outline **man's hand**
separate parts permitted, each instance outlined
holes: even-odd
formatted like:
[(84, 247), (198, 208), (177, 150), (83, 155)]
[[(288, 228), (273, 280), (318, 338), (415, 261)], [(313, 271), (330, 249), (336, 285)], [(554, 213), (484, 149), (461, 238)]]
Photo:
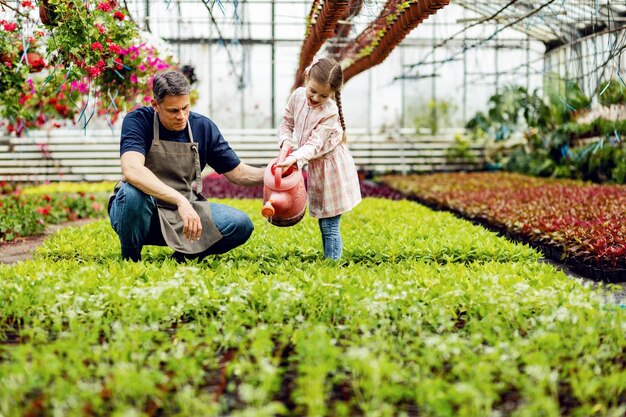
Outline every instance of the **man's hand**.
[(184, 236), (190, 241), (199, 240), (202, 232), (202, 226), (201, 221), (199, 216), (192, 206), (187, 200), (178, 206), (178, 210), (184, 224), (183, 231)]

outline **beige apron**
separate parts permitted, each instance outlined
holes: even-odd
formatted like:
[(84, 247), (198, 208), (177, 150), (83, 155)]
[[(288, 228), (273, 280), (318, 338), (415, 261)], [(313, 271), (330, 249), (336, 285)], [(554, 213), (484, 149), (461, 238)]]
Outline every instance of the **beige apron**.
[[(158, 116), (155, 111), (153, 122), (154, 138), (150, 149), (145, 158), (145, 166), (153, 172), (160, 180), (180, 193), (188, 199), (200, 217), (202, 226), (202, 232), (199, 240), (191, 241), (186, 238), (183, 233), (184, 224), (176, 206), (157, 199), (158, 211), (163, 238), (169, 247), (179, 252), (187, 254), (194, 254), (199, 253), (207, 249), (223, 237), (213, 222), (209, 202), (201, 195), (202, 185), (198, 146), (194, 141), (189, 122), (187, 124), (190, 142), (160, 141)], [(193, 186), (195, 181), (195, 190)]]

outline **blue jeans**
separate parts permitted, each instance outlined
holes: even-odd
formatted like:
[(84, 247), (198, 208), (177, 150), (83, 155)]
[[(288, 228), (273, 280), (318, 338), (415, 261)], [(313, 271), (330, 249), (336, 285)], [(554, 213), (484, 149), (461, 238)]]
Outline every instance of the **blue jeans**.
[[(120, 238), (122, 258), (137, 261), (141, 261), (141, 251), (144, 245), (168, 246), (162, 236), (155, 198), (144, 193), (130, 184), (125, 183), (118, 191), (112, 202), (109, 213), (111, 225)], [(254, 228), (251, 219), (244, 212), (222, 204), (210, 203), (212, 217), (217, 228), (223, 236), (220, 240), (203, 252), (196, 254), (183, 254), (175, 251), (173, 258), (179, 261), (187, 259), (202, 259), (208, 255), (224, 253), (246, 242), (251, 235)]]
[(321, 233), (324, 253), (324, 257), (336, 260), (340, 259), (342, 254), (342, 240), (340, 230), (340, 219), (341, 215), (327, 218), (321, 218), (318, 220)]

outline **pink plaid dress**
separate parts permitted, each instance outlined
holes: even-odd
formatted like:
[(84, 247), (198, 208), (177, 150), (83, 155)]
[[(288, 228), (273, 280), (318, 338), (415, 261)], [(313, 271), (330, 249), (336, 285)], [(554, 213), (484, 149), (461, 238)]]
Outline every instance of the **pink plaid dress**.
[(286, 140), (296, 139), (298, 148), (291, 154), (297, 158), (299, 166), (307, 164), (309, 208), (310, 215), (315, 218), (323, 218), (332, 217), (349, 211), (361, 201), (360, 187), (356, 167), (348, 147), (342, 143), (343, 130), (340, 123), (337, 104), (332, 100), (328, 100), (322, 105), (311, 107), (307, 101), (305, 87), (300, 87), (293, 92), (289, 98), (279, 130), (279, 144)]

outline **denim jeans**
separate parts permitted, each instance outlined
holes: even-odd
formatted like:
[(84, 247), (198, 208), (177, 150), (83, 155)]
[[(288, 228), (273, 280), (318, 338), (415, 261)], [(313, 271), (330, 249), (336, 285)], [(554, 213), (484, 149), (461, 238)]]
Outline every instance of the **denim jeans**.
[(334, 260), (340, 259), (342, 254), (342, 240), (340, 230), (340, 219), (341, 215), (327, 218), (320, 218), (318, 222), (322, 236), (323, 249), (325, 258), (330, 258)]
[[(126, 183), (118, 191), (112, 202), (109, 214), (111, 225), (120, 238), (122, 258), (137, 261), (141, 260), (141, 251), (144, 245), (168, 246), (162, 236), (155, 198), (144, 193), (130, 184)], [(175, 251), (173, 258), (179, 261), (187, 259), (202, 259), (208, 255), (224, 253), (246, 242), (251, 235), (254, 228), (251, 219), (244, 212), (222, 204), (210, 203), (212, 217), (217, 228), (223, 236), (220, 240), (203, 252), (196, 254), (183, 254)]]

